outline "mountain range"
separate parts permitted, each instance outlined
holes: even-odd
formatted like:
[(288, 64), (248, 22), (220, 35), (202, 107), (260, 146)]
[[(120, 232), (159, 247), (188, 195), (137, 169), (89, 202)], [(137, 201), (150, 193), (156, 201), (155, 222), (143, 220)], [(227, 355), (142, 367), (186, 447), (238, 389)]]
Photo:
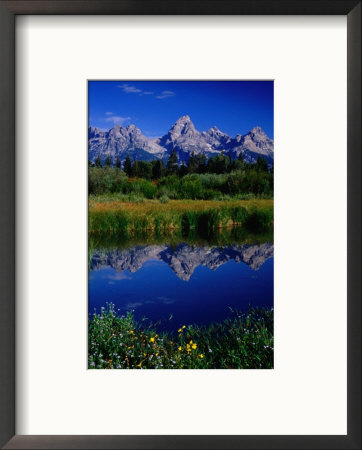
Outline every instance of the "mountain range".
[(274, 245), (271, 243), (266, 243), (259, 245), (233, 245), (226, 247), (194, 247), (188, 244), (183, 243), (174, 248), (167, 245), (157, 245), (137, 246), (123, 250), (101, 251), (94, 250), (91, 260), (90, 266), (90, 270), (98, 270), (109, 265), (118, 272), (122, 272), (126, 270), (133, 273), (142, 268), (143, 264), (147, 261), (153, 259), (162, 261), (170, 266), (177, 277), (188, 282), (197, 266), (202, 265), (214, 270), (233, 259), (237, 263), (242, 262), (246, 264), (253, 270), (258, 270), (265, 262), (274, 255)]
[(189, 116), (185, 115), (178, 119), (165, 135), (159, 138), (149, 138), (143, 135), (140, 129), (133, 125), (126, 126), (116, 125), (107, 132), (95, 127), (88, 127), (88, 155), (90, 161), (94, 162), (98, 156), (104, 161), (109, 154), (114, 163), (117, 157), (123, 162), (128, 153), (132, 159), (148, 161), (159, 159), (167, 160), (172, 150), (175, 149), (179, 162), (187, 162), (192, 152), (196, 155), (202, 153), (208, 158), (215, 156), (223, 152), (233, 159), (242, 154), (244, 161), (251, 163), (256, 161), (259, 155), (267, 160), (268, 164), (272, 164), (274, 159), (274, 143), (259, 126), (255, 127), (244, 135), (239, 134), (234, 137), (229, 136), (221, 131), (215, 126), (206, 131), (200, 132), (196, 129)]

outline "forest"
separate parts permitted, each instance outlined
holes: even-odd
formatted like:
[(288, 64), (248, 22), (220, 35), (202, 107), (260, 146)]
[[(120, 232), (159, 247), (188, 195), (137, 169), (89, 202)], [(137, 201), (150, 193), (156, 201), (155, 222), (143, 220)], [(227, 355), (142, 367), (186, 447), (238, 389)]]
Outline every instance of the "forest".
[(100, 195), (117, 193), (128, 197), (131, 202), (144, 199), (159, 199), (166, 202), (170, 199), (185, 199), (222, 200), (230, 198), (244, 199), (253, 198), (273, 198), (274, 166), (269, 167), (265, 159), (259, 155), (255, 163), (249, 163), (244, 161), (241, 154), (234, 161), (229, 156), (222, 153), (207, 160), (204, 154), (191, 154), (187, 164), (178, 162), (176, 151), (174, 149), (166, 162), (161, 160), (145, 161), (132, 160), (128, 154), (123, 164), (118, 157), (114, 162), (109, 155), (103, 165), (99, 156), (94, 163), (89, 162), (89, 195)]

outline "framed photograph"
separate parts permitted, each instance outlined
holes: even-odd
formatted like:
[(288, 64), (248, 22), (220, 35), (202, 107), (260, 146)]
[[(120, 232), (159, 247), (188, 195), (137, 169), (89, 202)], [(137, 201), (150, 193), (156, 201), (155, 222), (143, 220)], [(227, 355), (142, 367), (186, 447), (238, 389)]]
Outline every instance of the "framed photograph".
[(162, 1), (130, 3), (119, 1), (14, 1), (0, 1), (1, 181), (1, 303), (0, 441), (3, 448), (245, 448), (353, 449), (361, 446), (361, 1), (254, 1), (169, 4)]
[[(88, 176), (89, 208), (88, 213), (89, 257), (88, 307), (89, 315), (88, 346), (88, 369), (273, 369), (273, 168), (274, 157), (273, 132), (273, 81), (114, 81), (88, 80), (88, 99), (89, 103)], [(211, 123), (221, 122), (225, 127), (234, 123), (228, 134)], [(200, 133), (190, 116), (206, 129)], [(237, 132), (241, 123), (245, 127), (242, 134)], [(165, 135), (157, 136), (161, 129), (166, 129)], [(145, 135), (132, 121), (143, 127)], [(129, 111), (121, 116), (116, 111)]]

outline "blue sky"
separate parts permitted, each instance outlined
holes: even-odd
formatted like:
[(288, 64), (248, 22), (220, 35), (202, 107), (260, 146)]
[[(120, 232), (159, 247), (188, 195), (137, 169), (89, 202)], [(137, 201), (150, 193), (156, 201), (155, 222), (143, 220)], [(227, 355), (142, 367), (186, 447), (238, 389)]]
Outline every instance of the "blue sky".
[(89, 81), (89, 125), (108, 130), (116, 123), (125, 126), (129, 124), (135, 124), (147, 137), (158, 137), (164, 135), (178, 118), (184, 115), (189, 115), (195, 126), (200, 132), (208, 129), (215, 125), (222, 131), (233, 137), (237, 134), (245, 134), (255, 126), (260, 126), (271, 139), (274, 135), (273, 125), (274, 117), (274, 103), (273, 81)]

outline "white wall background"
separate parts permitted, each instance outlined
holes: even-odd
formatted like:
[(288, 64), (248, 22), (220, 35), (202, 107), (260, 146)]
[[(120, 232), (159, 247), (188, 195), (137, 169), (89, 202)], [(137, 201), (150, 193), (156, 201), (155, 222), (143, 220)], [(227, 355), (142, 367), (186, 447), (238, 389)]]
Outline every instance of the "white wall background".
[[(17, 21), (17, 323), (17, 434), (346, 434), (346, 17), (114, 17), (20, 16)], [(275, 79), (275, 369), (270, 371), (86, 371), (87, 322), (87, 79)]]

